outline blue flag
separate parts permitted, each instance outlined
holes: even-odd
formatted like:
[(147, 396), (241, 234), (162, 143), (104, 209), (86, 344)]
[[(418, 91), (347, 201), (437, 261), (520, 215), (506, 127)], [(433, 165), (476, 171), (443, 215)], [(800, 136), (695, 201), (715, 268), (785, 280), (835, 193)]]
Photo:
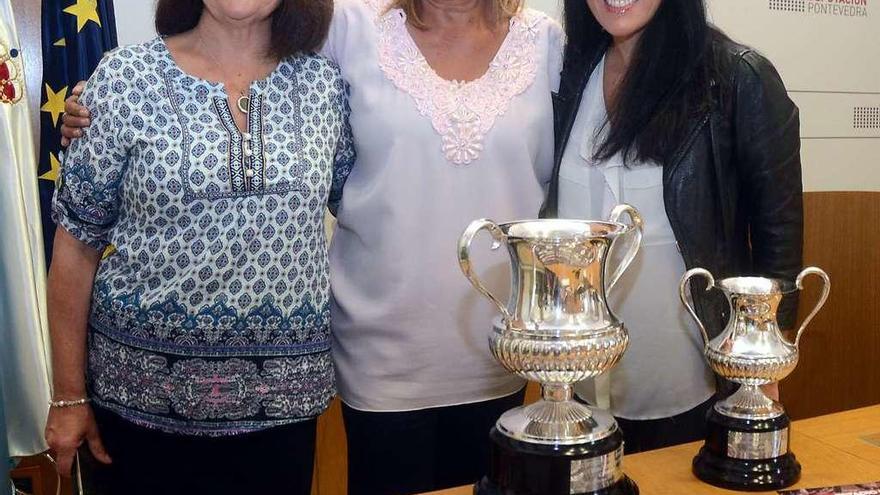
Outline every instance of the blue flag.
[(55, 226), (50, 217), (52, 199), (61, 164), (60, 128), (65, 99), (78, 81), (87, 80), (102, 58), (105, 52), (117, 46), (116, 26), (112, 0), (42, 0), (43, 93), (41, 103), (41, 137), (38, 170), (42, 223), (47, 261), (51, 260)]

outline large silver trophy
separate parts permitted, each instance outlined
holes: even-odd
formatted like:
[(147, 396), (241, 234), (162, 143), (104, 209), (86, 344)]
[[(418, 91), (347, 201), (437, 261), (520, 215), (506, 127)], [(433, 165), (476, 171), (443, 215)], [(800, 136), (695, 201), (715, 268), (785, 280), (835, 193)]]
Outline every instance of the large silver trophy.
[[(478, 220), (472, 223), (460, 239), (458, 254), (461, 268), (476, 289), (496, 305), (501, 315), (495, 322), (489, 340), (491, 353), (506, 369), (528, 380), (539, 382), (542, 387), (542, 399), (532, 405), (516, 408), (502, 415), (491, 432), (492, 454), (489, 474), (476, 486), (475, 493), (515, 495), (526, 494), (561, 495), (602, 493), (628, 495), (638, 493), (636, 485), (624, 475), (621, 466), (623, 447), (622, 436), (614, 419), (608, 412), (587, 406), (574, 400), (572, 387), (576, 382), (596, 377), (612, 368), (621, 358), (628, 345), (628, 334), (623, 324), (608, 307), (606, 295), (633, 260), (641, 244), (642, 221), (637, 211), (628, 205), (620, 205), (612, 212), (610, 221), (534, 220), (497, 224), (489, 220)], [(508, 303), (504, 304), (486, 289), (473, 270), (469, 253), (472, 240), (481, 230), (487, 230), (494, 238), (493, 250), (506, 245), (511, 258), (512, 290)], [(606, 268), (612, 243), (623, 236), (629, 247), (607, 281)], [(624, 213), (630, 217), (632, 226), (619, 222)]]
[[(705, 341), (705, 355), (710, 366), (718, 375), (741, 385), (737, 392), (715, 405), (708, 415), (708, 435), (706, 443), (694, 460), (693, 471), (701, 480), (720, 487), (749, 491), (774, 490), (792, 485), (800, 478), (801, 467), (789, 447), (789, 420), (782, 405), (767, 396), (760, 387), (782, 380), (795, 369), (799, 356), (798, 348), (803, 331), (826, 302), (830, 289), (830, 278), (819, 268), (811, 267), (802, 271), (794, 282), (755, 277), (736, 277), (716, 281), (710, 272), (701, 268), (690, 270), (681, 280), (680, 293), (682, 301), (699, 326)], [(778, 307), (785, 295), (803, 289), (803, 279), (810, 275), (820, 276), (823, 281), (823, 290), (817, 305), (800, 327), (793, 342), (787, 341), (780, 331), (776, 317)], [(719, 289), (726, 297), (730, 307), (730, 319), (723, 332), (711, 341), (705, 327), (687, 296), (690, 280), (695, 277), (704, 277), (708, 283), (706, 290)]]

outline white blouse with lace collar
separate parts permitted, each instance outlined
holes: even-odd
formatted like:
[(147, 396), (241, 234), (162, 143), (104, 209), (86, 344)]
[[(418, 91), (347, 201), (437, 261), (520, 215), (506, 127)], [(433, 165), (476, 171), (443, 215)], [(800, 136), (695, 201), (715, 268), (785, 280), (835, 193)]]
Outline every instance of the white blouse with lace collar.
[(406, 14), (398, 8), (380, 14), (378, 26), (379, 63), (385, 75), (398, 88), (412, 97), (420, 113), (431, 120), (434, 129), (441, 136), (443, 153), (450, 162), (457, 165), (467, 165), (479, 158), (483, 150), (484, 137), (492, 128), (497, 118), (506, 112), (513, 98), (529, 88), (535, 80), (540, 57), (538, 40), (541, 25), (546, 23), (546, 17), (534, 11), (525, 11), (510, 20), (509, 33), (483, 76), (469, 82), (445, 80), (437, 74), (422, 54), (408, 31)]
[[(483, 76), (471, 82), (444, 81), (429, 65), (408, 32), (404, 12), (386, 7), (386, 0), (337, 0), (333, 24), (324, 53), (337, 62), (351, 88), (351, 121), (358, 158), (346, 185), (331, 248), (332, 322), (339, 387), (342, 398), (356, 409), (378, 411), (407, 410), (454, 405), (496, 398), (516, 391), (523, 383), (505, 371), (490, 357), (486, 340), (496, 310), (471, 287), (458, 268), (455, 247), (459, 236), (473, 219), (489, 217), (499, 221), (536, 217), (553, 170), (553, 115), (551, 94), (558, 87), (564, 41), (560, 25), (542, 13), (527, 9), (511, 19), (508, 36)], [(502, 297), (508, 293), (507, 253), (489, 252), (488, 241), (474, 247), (481, 276)]]

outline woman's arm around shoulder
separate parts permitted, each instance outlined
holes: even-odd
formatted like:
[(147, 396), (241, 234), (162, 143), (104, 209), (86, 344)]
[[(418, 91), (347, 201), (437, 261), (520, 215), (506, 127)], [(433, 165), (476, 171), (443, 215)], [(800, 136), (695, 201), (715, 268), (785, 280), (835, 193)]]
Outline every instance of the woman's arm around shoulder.
[[(71, 95), (65, 100), (65, 111), (62, 117), (61, 133), (62, 137), (61, 145), (65, 148), (74, 140), (83, 136), (83, 129), (91, 125), (89, 109), (84, 106), (80, 100), (88, 81), (79, 81), (71, 91)], [(106, 72), (105, 77), (112, 73), (111, 66), (121, 67), (124, 60), (138, 56), (142, 56), (146, 53), (143, 45), (130, 45), (132, 46), (119, 47), (106, 53), (95, 71), (102, 70)]]

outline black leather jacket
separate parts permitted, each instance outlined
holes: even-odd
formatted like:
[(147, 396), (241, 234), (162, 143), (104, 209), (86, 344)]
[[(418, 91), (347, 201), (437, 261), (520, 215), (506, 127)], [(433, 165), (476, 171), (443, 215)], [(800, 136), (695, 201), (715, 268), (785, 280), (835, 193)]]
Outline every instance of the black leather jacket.
[[(718, 278), (749, 274), (794, 280), (802, 266), (803, 210), (798, 109), (788, 96), (780, 76), (769, 61), (749, 48), (734, 43), (719, 33), (715, 33), (712, 50), (720, 80), (714, 80), (711, 107), (692, 119), (691, 130), (670, 161), (662, 164), (665, 208), (686, 266), (706, 268)], [(568, 54), (559, 93), (554, 95), (556, 138), (555, 171), (541, 216), (557, 216), (559, 168), (588, 79), (607, 48), (607, 44), (586, 57)], [(711, 336), (718, 335), (726, 322), (728, 306), (718, 291), (704, 292), (704, 284), (696, 278), (692, 292), (697, 309)], [(795, 324), (797, 299), (791, 296), (782, 302), (778, 316), (781, 326), (788, 329)]]

